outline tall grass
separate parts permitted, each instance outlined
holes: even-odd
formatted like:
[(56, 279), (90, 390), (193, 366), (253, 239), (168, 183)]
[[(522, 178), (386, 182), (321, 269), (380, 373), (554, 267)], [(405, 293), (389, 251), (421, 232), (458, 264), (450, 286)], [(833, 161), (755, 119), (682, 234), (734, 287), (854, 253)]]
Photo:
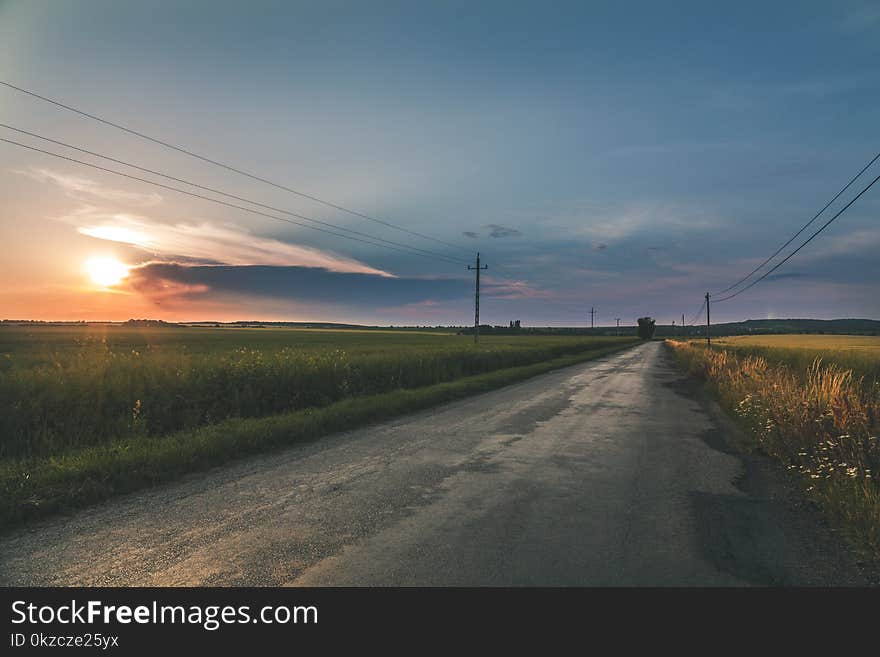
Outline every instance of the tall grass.
[(869, 336), (856, 338), (852, 336), (831, 336), (801, 335), (791, 336), (775, 335), (773, 336), (741, 336), (721, 338), (712, 343), (741, 355), (751, 355), (763, 357), (770, 362), (787, 364), (797, 371), (804, 372), (811, 366), (817, 355), (821, 355), (823, 362), (835, 364), (846, 370), (850, 370), (855, 378), (863, 378), (867, 385), (880, 381), (880, 338)]
[(779, 460), (802, 477), (805, 490), (815, 499), (834, 522), (845, 529), (858, 545), (877, 555), (880, 551), (880, 444), (880, 387), (875, 380), (853, 375), (853, 371), (814, 353), (806, 365), (801, 354), (786, 363), (786, 351), (775, 351), (769, 357), (724, 347), (708, 349), (701, 344), (670, 341), (678, 359), (688, 371), (704, 379), (719, 398), (723, 406), (738, 418), (761, 451)]
[[(522, 341), (499, 341), (479, 348), (469, 347), (468, 353), (507, 353), (505, 359), (497, 355), (475, 361), (481, 364), (531, 360), (551, 351), (580, 349), (570, 354), (426, 386), (399, 388), (374, 394), (351, 394), (330, 404), (253, 418), (236, 417), (156, 436), (131, 433), (92, 444), (86, 442), (66, 448), (58, 447), (64, 440), (46, 446), (53, 449), (49, 455), (21, 455), (0, 459), (0, 532), (25, 520), (81, 506), (124, 492), (128, 492), (252, 453), (315, 438), (334, 431), (340, 431), (502, 386), (522, 379), (622, 349), (637, 341), (606, 339), (548, 341), (541, 338)], [(414, 351), (406, 359), (389, 358), (391, 364), (407, 363), (409, 368), (395, 380), (417, 381), (420, 376), (437, 376), (437, 372), (418, 375), (411, 368), (420, 366)], [(355, 350), (369, 360), (351, 359), (358, 367), (382, 356), (361, 344)], [(433, 345), (437, 357), (453, 354), (442, 343)], [(431, 361), (429, 343), (422, 348), (422, 365)], [(354, 345), (357, 336), (348, 336), (341, 339)], [(384, 353), (393, 352), (386, 339)], [(443, 371), (447, 375), (455, 369), (451, 367)], [(347, 362), (340, 357), (331, 362)]]
[(533, 338), (486, 341), (477, 348), (464, 336), (414, 336), (402, 334), (365, 335), (354, 331), (331, 334), (300, 331), (267, 331), (244, 333), (227, 330), (164, 329), (145, 336), (99, 333), (48, 335), (29, 329), (32, 338), (6, 339), (13, 347), (4, 353), (0, 376), (0, 458), (46, 456), (75, 447), (94, 446), (125, 438), (151, 437), (208, 425), (232, 418), (255, 418), (328, 405), (346, 398), (427, 386), (502, 369), (536, 363), (616, 343), (613, 338)]

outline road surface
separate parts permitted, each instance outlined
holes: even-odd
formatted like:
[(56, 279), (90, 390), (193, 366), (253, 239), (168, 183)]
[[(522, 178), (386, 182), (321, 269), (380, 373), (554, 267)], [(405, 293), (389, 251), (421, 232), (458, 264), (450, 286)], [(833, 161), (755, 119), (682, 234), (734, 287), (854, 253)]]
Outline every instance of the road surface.
[(730, 447), (734, 433), (727, 422), (675, 368), (666, 346), (654, 342), (442, 407), (191, 476), (179, 482), (114, 500), (71, 516), (44, 521), (0, 538), (0, 583), (22, 585), (816, 585), (866, 583), (851, 555), (783, 480), (779, 470), (757, 457), (744, 457)]

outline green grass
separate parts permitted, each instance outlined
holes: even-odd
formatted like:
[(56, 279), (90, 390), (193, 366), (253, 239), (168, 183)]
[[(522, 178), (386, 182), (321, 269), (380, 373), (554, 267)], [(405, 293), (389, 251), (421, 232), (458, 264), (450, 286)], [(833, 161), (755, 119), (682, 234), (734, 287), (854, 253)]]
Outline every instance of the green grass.
[(110, 443), (125, 438), (151, 437), (208, 425), (234, 418), (256, 418), (327, 405), (350, 397), (421, 387), (502, 369), (536, 363), (618, 342), (614, 338), (489, 336), (477, 346), (466, 336), (432, 333), (274, 329), (161, 328), (133, 329), (114, 326), (47, 328), (0, 328), (0, 458), (49, 456), (66, 449)]
[(8, 361), (0, 376), (3, 410), (0, 467), (0, 526), (8, 526), (40, 515), (73, 508), (258, 451), (299, 442), (491, 389), (549, 370), (602, 355), (635, 343), (632, 339), (597, 338), (491, 337), (474, 346), (471, 338), (453, 335), (303, 330), (161, 329), (137, 330), (105, 327), (94, 329), (0, 329), (0, 354)]

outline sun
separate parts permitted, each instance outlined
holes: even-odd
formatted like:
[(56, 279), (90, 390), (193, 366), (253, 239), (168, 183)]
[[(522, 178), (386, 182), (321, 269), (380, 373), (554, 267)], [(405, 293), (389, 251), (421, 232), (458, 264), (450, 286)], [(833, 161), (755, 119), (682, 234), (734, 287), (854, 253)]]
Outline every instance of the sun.
[(89, 259), (86, 263), (86, 269), (93, 282), (100, 287), (109, 287), (117, 285), (129, 275), (129, 267), (116, 259), (111, 257), (96, 257)]

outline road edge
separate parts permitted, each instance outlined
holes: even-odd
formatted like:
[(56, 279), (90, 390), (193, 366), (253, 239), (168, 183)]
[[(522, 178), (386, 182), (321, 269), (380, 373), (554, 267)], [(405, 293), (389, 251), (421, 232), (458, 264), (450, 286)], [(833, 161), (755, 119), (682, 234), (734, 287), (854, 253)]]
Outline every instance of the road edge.
[(791, 514), (799, 516), (814, 529), (817, 539), (845, 553), (854, 566), (862, 575), (869, 586), (880, 587), (880, 562), (860, 553), (841, 531), (835, 528), (817, 504), (807, 496), (799, 479), (776, 460), (754, 448), (754, 443), (735, 419), (728, 414), (713, 395), (708, 387), (682, 369), (671, 346), (664, 339), (663, 347), (674, 366), (681, 375), (688, 392), (720, 429), (719, 433), (724, 447), (741, 460), (744, 470), (742, 476), (735, 482), (737, 487), (749, 494), (773, 499), (784, 506)]

